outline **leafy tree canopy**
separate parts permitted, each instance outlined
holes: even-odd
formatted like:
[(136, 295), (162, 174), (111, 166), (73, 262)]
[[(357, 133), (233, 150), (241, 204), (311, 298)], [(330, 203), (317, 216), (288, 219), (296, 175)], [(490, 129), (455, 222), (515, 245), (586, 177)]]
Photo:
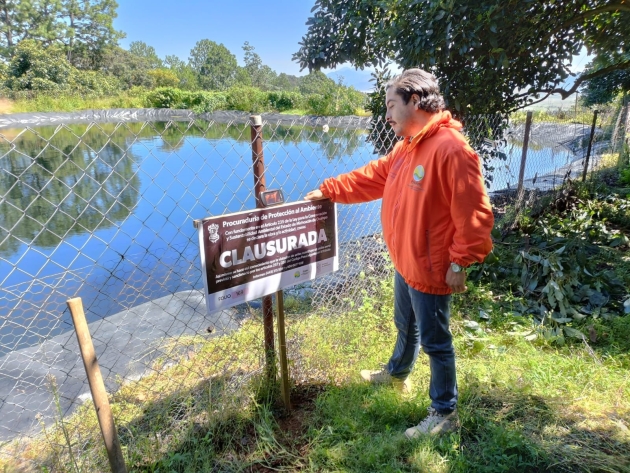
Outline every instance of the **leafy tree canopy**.
[[(614, 70), (604, 75), (597, 76), (583, 83), (582, 92), (582, 103), (587, 106), (611, 103), (619, 94), (630, 91), (630, 69), (620, 69)], [(608, 56), (597, 56), (586, 68), (586, 73), (591, 74), (600, 70), (603, 70), (611, 66), (611, 62)]]
[(10, 58), (19, 42), (26, 39), (38, 40), (45, 46), (56, 44), (62, 45), (68, 60), (76, 67), (94, 69), (98, 67), (107, 50), (115, 46), (120, 38), (124, 37), (123, 33), (114, 29), (113, 23), (118, 5), (115, 0), (0, 0), (0, 55), (6, 59)]
[(4, 77), (0, 77), (5, 86), (14, 91), (33, 91), (54, 93), (67, 92), (103, 95), (112, 93), (120, 88), (120, 84), (117, 80), (94, 71), (79, 70), (71, 65), (66, 58), (62, 45), (54, 44), (47, 47), (37, 40), (23, 40), (17, 46), (9, 64), (5, 68)]
[(117, 47), (107, 52), (103, 60), (101, 71), (118, 79), (123, 89), (128, 89), (137, 86), (150, 88), (154, 86), (154, 78), (148, 73), (151, 69), (146, 59), (135, 55), (121, 48)]
[(66, 85), (70, 78), (72, 66), (68, 62), (61, 47), (56, 45), (45, 48), (39, 42), (32, 40), (24, 40), (19, 43), (9, 64), (7, 86), (14, 90), (28, 90), (55, 91), (61, 86)]
[(259, 88), (263, 90), (269, 90), (274, 88), (274, 85), (277, 79), (276, 73), (268, 66), (263, 64), (262, 60), (259, 55), (254, 52), (255, 48), (246, 41), (242, 48), (244, 52), (244, 59), (245, 65), (244, 69), (251, 79), (251, 85)]
[(299, 78), (299, 91), (304, 94), (323, 94), (335, 88), (335, 82), (324, 74), (324, 73), (318, 70), (313, 70), (309, 74)]
[[(625, 52), (630, 36), (630, 4), (625, 0), (482, 0), (474, 2), (462, 0), (316, 0), (312, 16), (307, 22), (309, 28), (294, 59), (310, 70), (336, 66), (348, 62), (357, 67), (382, 66), (392, 61), (404, 68), (419, 67), (433, 72), (440, 81), (448, 106), (461, 114), (476, 113), (509, 112), (555, 93), (566, 97), (575, 91), (584, 81), (613, 72), (630, 69), (630, 56)], [(582, 73), (568, 91), (559, 86), (569, 77), (572, 60), (584, 45), (592, 55), (605, 55), (611, 60), (609, 65)]]
[(148, 65), (152, 69), (157, 69), (163, 67), (163, 62), (158, 56), (154, 47), (150, 46), (145, 43), (141, 41), (132, 41), (129, 46), (129, 52), (134, 55), (145, 59)]
[(192, 67), (175, 55), (166, 55), (164, 62), (167, 67), (176, 74), (179, 80), (179, 83), (178, 87), (184, 90), (198, 90), (198, 81), (196, 72), (192, 68)]
[(234, 84), (238, 67), (236, 57), (223, 45), (207, 39), (204, 39), (197, 42), (195, 46), (190, 52), (189, 63), (192, 68), (198, 75), (199, 82), (202, 88), (210, 90), (224, 90)]

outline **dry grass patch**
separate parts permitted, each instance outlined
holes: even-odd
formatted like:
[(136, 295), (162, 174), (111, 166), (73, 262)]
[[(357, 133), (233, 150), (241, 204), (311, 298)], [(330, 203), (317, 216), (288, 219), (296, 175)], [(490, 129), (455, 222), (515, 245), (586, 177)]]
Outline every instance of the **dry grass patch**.
[(13, 107), (13, 103), (11, 100), (4, 98), (0, 98), (0, 114), (8, 114), (12, 113)]

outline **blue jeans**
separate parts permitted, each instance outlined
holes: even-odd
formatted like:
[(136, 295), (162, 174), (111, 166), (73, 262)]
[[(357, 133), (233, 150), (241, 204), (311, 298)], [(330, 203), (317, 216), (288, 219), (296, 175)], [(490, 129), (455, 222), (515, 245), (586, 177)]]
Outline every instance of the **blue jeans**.
[(455, 366), (455, 355), (449, 325), (450, 313), (449, 306), (451, 295), (433, 295), (418, 291), (408, 285), (397, 271), (395, 276), (394, 299), (395, 308), (394, 321), (398, 334), (393, 354), (387, 366), (388, 372), (395, 378), (406, 379), (415, 364), (421, 346), (429, 358), (431, 375), (429, 393), (432, 402), (431, 406), (440, 413), (450, 413), (455, 409), (458, 396)]

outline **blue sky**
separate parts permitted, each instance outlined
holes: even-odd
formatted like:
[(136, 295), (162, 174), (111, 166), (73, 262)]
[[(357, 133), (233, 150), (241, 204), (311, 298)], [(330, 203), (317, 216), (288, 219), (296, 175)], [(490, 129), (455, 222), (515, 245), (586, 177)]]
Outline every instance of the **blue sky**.
[(142, 41), (153, 47), (161, 58), (173, 54), (186, 61), (196, 42), (202, 39), (208, 39), (225, 45), (237, 58), (241, 65), (243, 57), (242, 46), (246, 40), (254, 46), (262, 61), (277, 72), (301, 75), (308, 71), (299, 72), (299, 65), (291, 60), (291, 56), (299, 49), (298, 43), (307, 30), (306, 23), (315, 0), (231, 0), (224, 1), (212, 0), (181, 0), (177, 1), (155, 0), (118, 0), (119, 6), (114, 24), (115, 28), (126, 33), (127, 37), (119, 43), (126, 49), (132, 41)]
[[(241, 48), (245, 41), (253, 45), (264, 63), (279, 73), (302, 75), (308, 72), (299, 70), (299, 65), (290, 58), (299, 48), (298, 43), (307, 30), (306, 23), (315, 0), (229, 0), (225, 1), (211, 0), (180, 0), (175, 2), (163, 0), (119, 0), (118, 16), (114, 23), (115, 28), (126, 33), (126, 37), (119, 43), (126, 49), (132, 41), (142, 41), (153, 47), (161, 58), (173, 54), (186, 61), (197, 40), (207, 39), (224, 44), (243, 65), (243, 52)], [(344, 77), (346, 84), (355, 86), (358, 90), (367, 90), (372, 87), (369, 82), (370, 74), (366, 71), (355, 71), (342, 66), (336, 70)], [(581, 71), (588, 60), (584, 50), (574, 61), (574, 72)]]

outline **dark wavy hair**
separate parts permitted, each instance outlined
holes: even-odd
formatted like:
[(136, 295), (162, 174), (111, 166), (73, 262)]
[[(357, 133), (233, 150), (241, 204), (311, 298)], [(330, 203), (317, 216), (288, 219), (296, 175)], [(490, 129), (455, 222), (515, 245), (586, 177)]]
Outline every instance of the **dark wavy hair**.
[(445, 109), (445, 102), (439, 90), (438, 82), (435, 76), (423, 70), (416, 68), (412, 68), (404, 71), (386, 83), (385, 90), (394, 87), (397, 94), (401, 96), (405, 104), (407, 105), (413, 94), (417, 94), (420, 98), (419, 104), (419, 108), (430, 113), (436, 113)]

